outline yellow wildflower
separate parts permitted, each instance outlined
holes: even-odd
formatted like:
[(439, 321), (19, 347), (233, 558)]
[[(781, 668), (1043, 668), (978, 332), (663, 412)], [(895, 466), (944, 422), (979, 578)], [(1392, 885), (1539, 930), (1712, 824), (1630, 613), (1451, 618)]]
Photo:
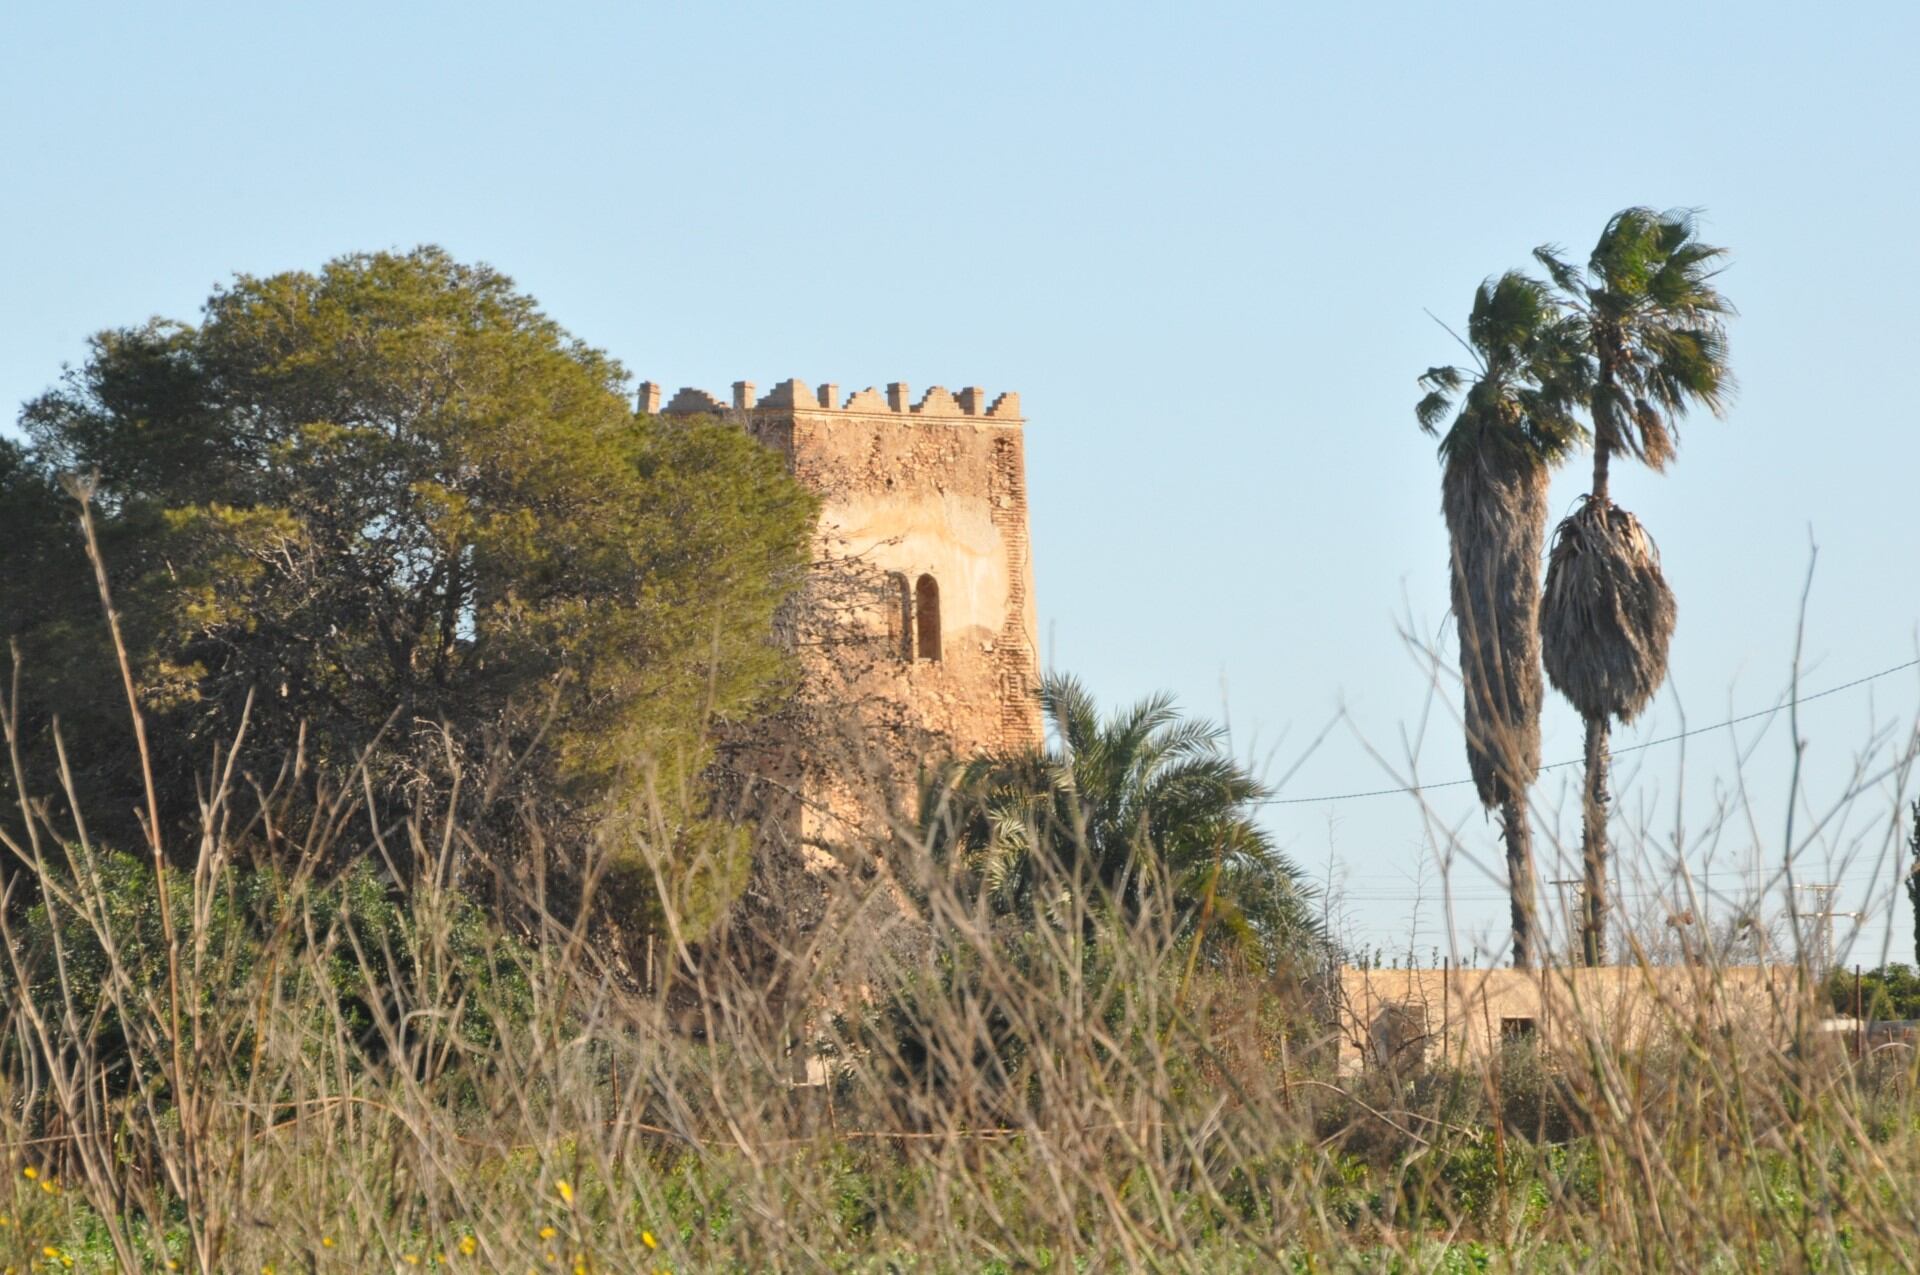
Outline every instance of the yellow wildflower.
[(563, 1201), (569, 1205), (573, 1203), (574, 1195), (572, 1187), (565, 1179), (556, 1181), (556, 1189)]
[(261, 1275), (275, 1275), (275, 1268), (270, 1264), (264, 1264), (261, 1268)]
[(649, 1250), (658, 1248), (658, 1242), (655, 1236), (648, 1230), (643, 1229), (641, 1233), (641, 1241)]
[(477, 1251), (477, 1238), (470, 1233), (462, 1237), (458, 1243), (458, 1250), (464, 1256), (471, 1256)]
[(336, 1241), (330, 1236), (322, 1236), (321, 1243), (323, 1248), (331, 1249), (335, 1247)]
[(409, 1265), (420, 1265), (420, 1260), (417, 1255), (410, 1253), (402, 1254), (402, 1260)]
[(37, 1179), (39, 1175), (37, 1168), (31, 1165), (27, 1165), (23, 1171), (25, 1177), (30, 1180)]
[(62, 1255), (61, 1251), (57, 1248), (51, 1245), (43, 1246), (42, 1251), (45, 1256), (50, 1259), (58, 1260)]
[(557, 1233), (556, 1229), (550, 1225), (546, 1225), (539, 1230), (538, 1234), (541, 1239), (546, 1240), (554, 1238)]

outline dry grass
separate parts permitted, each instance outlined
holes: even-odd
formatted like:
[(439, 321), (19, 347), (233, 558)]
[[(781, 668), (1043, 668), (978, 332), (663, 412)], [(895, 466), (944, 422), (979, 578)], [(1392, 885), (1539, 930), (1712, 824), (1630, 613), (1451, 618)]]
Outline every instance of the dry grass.
[[(1789, 1006), (1784, 1040), (1711, 1029), (1680, 1005), (1655, 1005), (1660, 1028), (1629, 1048), (1592, 1022), (1549, 1049), (1343, 1077), (1331, 1061), (1340, 1021), (1326, 969), (1187, 974), (1190, 953), (1155, 917), (1121, 926), (1066, 874), (1042, 883), (1048, 918), (1015, 927), (902, 840), (889, 849), (893, 873), (826, 875), (822, 919), (809, 927), (733, 933), (699, 951), (667, 941), (653, 987), (640, 985), (530, 871), (512, 932), (473, 905), (463, 887), (482, 872), (453, 816), (426, 810), (380, 829), (353, 773), (264, 791), (209, 759), (198, 827), (144, 856), (95, 845), (59, 801), (23, 801), (0, 822), (11, 871), (0, 972), (0, 1134), (11, 1166), (0, 1192), (0, 1266), (26, 1269), (356, 1272), (436, 1266), (469, 1271), (1746, 1270), (1913, 1269), (1920, 1264), (1920, 1110), (1911, 1055), (1858, 1065), (1821, 1042), (1811, 999)], [(322, 864), (395, 862), (398, 873), (323, 874)], [(771, 996), (766, 968), (724, 953), (772, 952), (782, 993)], [(3, 718), (17, 784), (26, 785), (12, 709)]]
[(832, 882), (827, 920), (810, 941), (836, 955), (790, 950), (796, 984), (778, 1005), (727, 965), (684, 951), (654, 992), (628, 987), (598, 960), (589, 935), (550, 916), (540, 932), (510, 937), (477, 920), (457, 894), (459, 839), (430, 824), (405, 830), (426, 870), (407, 894), (319, 882), (295, 866), (262, 889), (219, 834), (233, 794), (216, 789), (207, 834), (172, 885), (183, 1019), (177, 1036), (156, 945), (151, 867), (38, 827), (38, 851), (10, 825), (10, 849), (27, 856), (52, 923), (9, 915), (4, 1136), (14, 1168), (0, 1247), (17, 1270), (44, 1267), (49, 1246), (82, 1268), (359, 1271), (431, 1264), (473, 1270), (1473, 1269), (1483, 1258), (1530, 1269), (1909, 1269), (1916, 1261), (1920, 1118), (1909, 1067), (1856, 1068), (1836, 1052), (1704, 1032), (1678, 1007), (1652, 1045), (1623, 1053), (1598, 1030), (1558, 1055), (1513, 1056), (1411, 1075), (1336, 1076), (1326, 1046), (1333, 1024), (1312, 971), (1266, 980), (1217, 971), (1180, 989), (1185, 952), (1151, 925), (1123, 931), (1088, 913), (1010, 936), (945, 881), (922, 876), (907, 910), (849, 878)]

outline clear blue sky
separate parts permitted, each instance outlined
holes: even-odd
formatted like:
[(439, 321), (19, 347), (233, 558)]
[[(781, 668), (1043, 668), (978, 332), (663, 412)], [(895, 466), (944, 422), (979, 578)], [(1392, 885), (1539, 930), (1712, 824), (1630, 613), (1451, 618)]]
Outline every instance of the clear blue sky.
[[(56, 4), (19, 1), (0, 11), (0, 396), (12, 406), (48, 384), (94, 330), (159, 314), (186, 318), (230, 274), (312, 267), (341, 252), (435, 242), (509, 272), (575, 334), (614, 353), (638, 376), (720, 390), (733, 380), (978, 385), (1023, 392), (1043, 646), (1112, 704), (1164, 687), (1201, 712), (1229, 706), (1237, 744), (1283, 770), (1340, 708), (1347, 714), (1287, 783), (1293, 797), (1392, 783), (1365, 744), (1437, 781), (1465, 773), (1457, 728), (1399, 631), (1449, 638), (1434, 448), (1413, 426), (1414, 375), (1454, 350), (1423, 309), (1457, 321), (1477, 281), (1552, 239), (1583, 253), (1610, 212), (1631, 203), (1702, 206), (1708, 238), (1731, 246), (1739, 397), (1728, 421), (1694, 421), (1672, 474), (1619, 473), (1615, 493), (1656, 535), (1681, 604), (1671, 693), (1617, 745), (1768, 706), (1786, 684), (1810, 532), (1821, 548), (1806, 629), (1807, 688), (1818, 690), (1920, 655), (1920, 436), (1910, 393), (1920, 291), (1919, 7), (1623, 3), (1601, 11), (1538, 5), (962, 5)], [(1354, 938), (1392, 948), (1446, 946), (1433, 837), (1458, 829), (1454, 919), (1463, 950), (1503, 942), (1497, 840), (1465, 788), (1433, 793), (1430, 819), (1407, 797), (1273, 807), (1273, 829), (1315, 873), (1334, 863)], [(1647, 750), (1620, 772), (1622, 822), (1713, 866), (1718, 890), (1758, 853), (1778, 862), (1790, 741), (1784, 720), (1742, 727), (1752, 812), (1710, 838), (1714, 797), (1736, 783), (1726, 732)], [(1859, 752), (1883, 766), (1920, 715), (1920, 670), (1806, 705), (1808, 801), (1831, 805)], [(1879, 782), (1807, 848), (1802, 878), (1842, 877), (1844, 908), (1872, 907), (1869, 960), (1892, 914), (1896, 955), (1911, 956), (1905, 899), (1892, 911), (1887, 841), (1900, 777)], [(1548, 758), (1578, 755), (1579, 725), (1556, 700), (1547, 722)], [(1577, 465), (1555, 487), (1556, 515), (1585, 487)], [(1542, 781), (1547, 818), (1570, 769)]]

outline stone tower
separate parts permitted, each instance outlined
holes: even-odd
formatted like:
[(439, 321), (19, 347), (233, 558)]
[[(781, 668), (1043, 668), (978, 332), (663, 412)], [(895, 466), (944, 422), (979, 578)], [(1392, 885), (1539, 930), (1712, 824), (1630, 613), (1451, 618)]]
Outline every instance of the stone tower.
[(759, 398), (750, 382), (735, 382), (729, 403), (696, 389), (682, 389), (661, 409), (659, 386), (642, 384), (639, 407), (644, 412), (732, 419), (786, 458), (792, 474), (822, 500), (809, 583), (781, 630), (800, 656), (801, 684), (788, 710), (749, 729), (729, 751), (767, 831), (814, 862), (912, 823), (924, 769), (942, 758), (1021, 748), (1039, 743), (1038, 664), (1024, 469), (1023, 425), (1018, 394), (932, 388), (914, 403), (904, 383), (841, 396), (838, 387), (787, 380)]

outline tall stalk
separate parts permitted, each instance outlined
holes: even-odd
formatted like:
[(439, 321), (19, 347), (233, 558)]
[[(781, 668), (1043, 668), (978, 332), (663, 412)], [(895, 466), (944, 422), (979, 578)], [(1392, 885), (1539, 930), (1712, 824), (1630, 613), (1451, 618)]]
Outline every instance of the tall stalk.
[(178, 1111), (183, 1155), (178, 1186), (194, 1241), (194, 1258), (203, 1275), (213, 1275), (212, 1254), (201, 1225), (198, 1116), (195, 1100), (196, 1092), (183, 1057), (182, 996), (179, 940), (172, 912), (166, 859), (148, 738), (135, 681), (92, 517), (93, 479), (75, 477), (66, 486), (78, 504), (81, 529), (116, 656), (136, 742), (147, 810), (144, 823), (152, 861), (159, 913), (166, 950), (169, 1035), (168, 1079)]

